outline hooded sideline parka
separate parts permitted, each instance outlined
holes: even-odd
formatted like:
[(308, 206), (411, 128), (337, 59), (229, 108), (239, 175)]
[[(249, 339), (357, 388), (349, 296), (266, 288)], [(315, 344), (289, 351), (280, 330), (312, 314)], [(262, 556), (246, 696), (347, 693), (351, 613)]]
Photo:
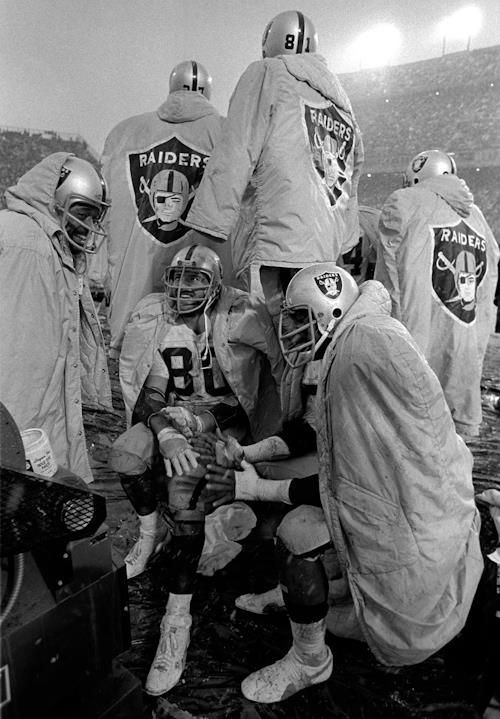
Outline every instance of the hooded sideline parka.
[(352, 594), (356, 615), (366, 640), (378, 660), (391, 665), (413, 664), (424, 660), (454, 637), (465, 623), (483, 567), (479, 541), (479, 516), (474, 501), (471, 454), (455, 430), (440, 384), (413, 339), (401, 323), (390, 317), (390, 297), (379, 282), (369, 281), (361, 285), (361, 295), (339, 323), (323, 361), (319, 386), (318, 446), (320, 465), (320, 493), (326, 520)]
[[(114, 128), (106, 139), (103, 154), (103, 173), (109, 185), (112, 204), (107, 220), (109, 236), (107, 249), (109, 268), (109, 276), (106, 281), (110, 291), (110, 306), (111, 356), (118, 356), (126, 324), (137, 302), (148, 294), (163, 290), (163, 272), (177, 251), (193, 240), (183, 221), (203, 174), (206, 162), (220, 134), (223, 119), (204, 96), (196, 92), (182, 90), (171, 93), (157, 111), (125, 119)], [(162, 178), (161, 190), (181, 193), (183, 200), (183, 209), (179, 220), (161, 228), (155, 215), (154, 200), (157, 175)], [(226, 277), (230, 276), (231, 270), (228, 265), (229, 253), (218, 243), (213, 243), (211, 247), (221, 254)]]
[[(279, 388), (284, 367), (283, 359), (271, 320), (264, 305), (251, 299), (245, 292), (231, 287), (223, 287), (214, 309), (210, 314), (214, 349), (220, 367), (231, 389), (248, 417), (253, 440), (257, 441), (278, 432), (281, 419)], [(164, 294), (153, 293), (138, 303), (127, 326), (120, 358), (120, 381), (129, 425), (138, 395), (151, 369), (154, 355), (159, 349), (161, 342), (175, 322), (175, 318), (166, 306)]]
[(489, 338), (495, 327), (496, 309), (493, 303), (497, 281), (499, 252), (498, 245), (482, 213), (473, 203), (473, 198), (464, 181), (452, 174), (423, 180), (416, 186), (398, 190), (391, 194), (384, 205), (379, 226), (380, 231), (375, 278), (381, 281), (390, 292), (394, 316), (407, 327), (439, 378), (458, 431), (466, 435), (477, 435), (482, 418), (480, 386), (482, 366)]
[(207, 165), (207, 169), (187, 219), (189, 226), (225, 240), (231, 237), (234, 272), (239, 275), (251, 264), (300, 268), (316, 262), (335, 260), (341, 252), (347, 252), (359, 239), (357, 211), (357, 187), (363, 159), (362, 139), (350, 102), (337, 77), (330, 72), (322, 56), (311, 54), (276, 56), (252, 63), (242, 75), (232, 95), (223, 134)]
[(20, 430), (35, 427), (43, 428), (48, 436), (58, 464), (70, 470), (87, 482), (93, 481), (87, 455), (82, 414), (82, 402), (95, 409), (112, 409), (110, 386), (102, 333), (85, 276), (76, 273), (74, 257), (64, 236), (54, 208), (54, 194), (62, 166), (70, 155), (66, 153), (56, 153), (47, 157), (20, 178), (17, 184), (6, 191), (7, 210), (0, 212), (0, 398), (14, 418)]

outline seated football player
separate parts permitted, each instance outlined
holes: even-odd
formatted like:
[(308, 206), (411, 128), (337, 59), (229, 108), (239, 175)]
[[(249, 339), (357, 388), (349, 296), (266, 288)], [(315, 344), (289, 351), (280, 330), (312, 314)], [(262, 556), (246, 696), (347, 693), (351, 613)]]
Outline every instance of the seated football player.
[(252, 300), (245, 292), (222, 285), (222, 265), (217, 254), (209, 248), (195, 244), (179, 250), (165, 273), (165, 293), (150, 295), (139, 303), (127, 328), (120, 361), (120, 381), (132, 426), (115, 441), (111, 451), (111, 464), (120, 477), (123, 488), (139, 516), (141, 536), (126, 558), (128, 578), (136, 577), (144, 568), (155, 547), (159, 497), (165, 496), (172, 537), (169, 549), (169, 596), (157, 652), (146, 682), (146, 691), (153, 695), (163, 694), (177, 684), (184, 668), (191, 627), (190, 603), (195, 588), (196, 570), (203, 547), (205, 516), (213, 510), (205, 490), (204, 470), (192, 438), (199, 433), (219, 430), (240, 440), (259, 439), (277, 432), (281, 418), (278, 388), (283, 368), (282, 354), (265, 306)]

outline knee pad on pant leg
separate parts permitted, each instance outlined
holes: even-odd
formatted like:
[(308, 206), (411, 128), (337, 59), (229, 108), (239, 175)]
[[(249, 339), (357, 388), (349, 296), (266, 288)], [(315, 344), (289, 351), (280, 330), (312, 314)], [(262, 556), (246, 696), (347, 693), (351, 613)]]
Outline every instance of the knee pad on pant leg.
[(153, 433), (140, 422), (129, 429), (117, 438), (110, 449), (109, 458), (109, 463), (113, 470), (120, 474), (127, 475), (140, 475), (152, 466), (152, 462), (154, 455), (154, 440)]
[(281, 522), (277, 530), (277, 536), (292, 555), (298, 556), (313, 553), (317, 550), (320, 551), (330, 544), (331, 540), (322, 509), (315, 506), (303, 505), (289, 512)]

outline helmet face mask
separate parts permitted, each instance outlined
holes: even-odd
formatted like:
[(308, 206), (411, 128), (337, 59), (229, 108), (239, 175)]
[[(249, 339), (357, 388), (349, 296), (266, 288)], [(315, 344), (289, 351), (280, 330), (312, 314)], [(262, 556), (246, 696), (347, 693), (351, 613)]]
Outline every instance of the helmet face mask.
[(331, 262), (325, 262), (303, 268), (292, 279), (287, 289), (286, 296), (280, 315), (279, 334), (280, 344), (286, 363), (293, 368), (299, 367), (316, 358), (320, 349), (324, 348), (325, 343), (330, 340), (338, 323), (359, 295), (359, 289), (351, 275)]
[(180, 63), (174, 67), (170, 75), (169, 82), (169, 92), (183, 90), (197, 92), (203, 95), (210, 100), (212, 85), (212, 78), (204, 66), (200, 63), (195, 61), (189, 60)]
[(318, 39), (314, 25), (303, 13), (296, 11), (285, 11), (275, 16), (265, 28), (262, 40), (262, 58), (274, 57), (278, 55), (312, 53), (317, 52)]
[(107, 200), (107, 188), (104, 180), (95, 168), (87, 161), (74, 157), (69, 157), (62, 168), (59, 183), (55, 192), (55, 208), (60, 217), (61, 228), (72, 250), (82, 251), (88, 254), (95, 254), (107, 234), (101, 225), (110, 204)]
[(288, 307), (285, 303), (281, 310), (279, 321), (279, 341), (284, 356), (289, 366), (295, 369), (314, 359), (315, 351), (319, 332), (317, 322), (314, 317), (311, 307), (306, 305), (295, 305)]
[(210, 249), (201, 245), (191, 245), (177, 252), (170, 266), (166, 268), (164, 280), (167, 305), (177, 315), (190, 315), (205, 312), (217, 299), (220, 293), (222, 285), (222, 268), (219, 257)]
[(417, 154), (410, 162), (404, 174), (403, 181), (403, 187), (410, 187), (416, 185), (421, 181), (433, 177), (449, 174), (457, 175), (457, 169), (455, 161), (452, 155), (439, 150), (429, 150)]

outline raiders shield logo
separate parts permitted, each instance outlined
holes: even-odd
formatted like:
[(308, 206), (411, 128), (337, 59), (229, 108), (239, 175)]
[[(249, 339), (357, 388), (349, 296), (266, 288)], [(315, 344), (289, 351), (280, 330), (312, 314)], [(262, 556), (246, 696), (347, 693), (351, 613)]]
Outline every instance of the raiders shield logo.
[(303, 102), (303, 117), (311, 152), (312, 161), (331, 206), (335, 206), (343, 191), (342, 187), (348, 178), (346, 169), (350, 155), (353, 149), (354, 135), (354, 129), (351, 119), (341, 114), (333, 104), (322, 107), (316, 106)]
[(165, 244), (173, 242), (182, 237), (189, 229), (184, 224), (196, 189), (202, 178), (208, 156), (194, 147), (188, 145), (176, 136), (172, 136), (166, 140), (139, 152), (128, 153), (129, 186), (137, 209), (137, 220), (145, 231), (157, 240)]
[(338, 272), (325, 272), (320, 275), (313, 278), (320, 291), (330, 299), (334, 299), (338, 297), (342, 290), (342, 278)]
[(424, 155), (422, 156), (417, 156), (413, 161), (411, 165), (411, 168), (414, 173), (418, 173), (424, 166), (428, 160), (428, 156)]
[(443, 309), (450, 314), (457, 320), (466, 324), (470, 324), (475, 320), (477, 289), (483, 280), (487, 270), (487, 262), (485, 238), (477, 234), (465, 221), (461, 220), (458, 224), (447, 227), (433, 227), (434, 249), (432, 276), (432, 282), (434, 294), (442, 304)]

